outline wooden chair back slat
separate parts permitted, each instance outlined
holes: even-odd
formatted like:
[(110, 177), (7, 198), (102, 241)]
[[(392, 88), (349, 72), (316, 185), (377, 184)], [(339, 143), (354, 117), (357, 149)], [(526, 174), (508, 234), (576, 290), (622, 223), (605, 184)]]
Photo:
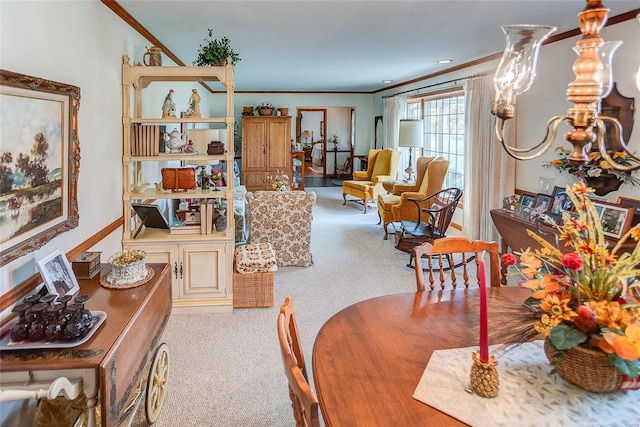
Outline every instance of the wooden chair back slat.
[[(462, 279), (464, 287), (469, 288), (472, 282), (468, 264), (470, 259), (474, 259), (475, 269), (475, 284), (479, 285), (480, 281), (479, 272), (479, 261), (485, 253), (489, 253), (489, 280), (490, 286), (500, 286), (499, 247), (498, 242), (470, 241), (463, 237), (440, 238), (432, 243), (426, 242), (413, 248), (413, 252), (415, 259), (415, 270), (417, 291), (425, 291), (425, 279), (421, 259), (426, 256), (429, 287), (434, 291), (437, 281), (440, 289), (444, 289), (448, 286), (456, 288), (459, 274)], [(445, 272), (449, 272), (447, 279)]]

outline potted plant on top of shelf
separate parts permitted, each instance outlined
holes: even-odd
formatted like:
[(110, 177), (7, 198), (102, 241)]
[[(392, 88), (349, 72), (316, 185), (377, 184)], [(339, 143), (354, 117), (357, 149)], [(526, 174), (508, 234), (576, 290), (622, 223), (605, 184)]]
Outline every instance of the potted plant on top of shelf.
[(230, 40), (226, 37), (219, 39), (213, 39), (213, 30), (208, 28), (208, 35), (204, 41), (205, 43), (200, 45), (197, 58), (193, 63), (194, 65), (201, 66), (225, 66), (229, 57), (233, 65), (234, 65), (241, 60), (238, 53), (233, 50), (230, 44)]

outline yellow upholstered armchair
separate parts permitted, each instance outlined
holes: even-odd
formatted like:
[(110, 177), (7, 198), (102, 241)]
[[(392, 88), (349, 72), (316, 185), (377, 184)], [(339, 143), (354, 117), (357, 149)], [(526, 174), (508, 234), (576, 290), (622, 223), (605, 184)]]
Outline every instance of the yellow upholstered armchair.
[(382, 182), (390, 181), (396, 177), (398, 165), (400, 157), (400, 152), (392, 149), (375, 149), (369, 151), (367, 171), (354, 171), (354, 179), (343, 181), (343, 194), (344, 204), (347, 204), (347, 195), (354, 197), (356, 201), (364, 204), (364, 213), (367, 214), (368, 203), (376, 199), (378, 194), (385, 191), (382, 186)]
[(378, 194), (378, 213), (385, 232), (384, 239), (386, 240), (389, 234), (388, 225), (393, 222), (399, 222), (403, 220), (411, 220), (415, 221), (418, 219), (415, 204), (408, 201), (409, 198), (422, 199), (430, 195), (435, 193), (441, 189), (449, 166), (449, 161), (441, 157), (419, 157), (417, 161), (416, 183), (412, 185), (406, 184), (395, 184), (391, 193), (383, 194)]

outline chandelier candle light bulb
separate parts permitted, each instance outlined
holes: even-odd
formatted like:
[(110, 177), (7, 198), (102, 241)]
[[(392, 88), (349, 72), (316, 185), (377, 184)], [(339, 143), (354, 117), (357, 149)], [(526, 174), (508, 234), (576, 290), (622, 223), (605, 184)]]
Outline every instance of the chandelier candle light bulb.
[[(505, 121), (514, 118), (516, 97), (530, 88), (534, 78), (539, 49), (542, 43), (556, 28), (551, 26), (531, 25), (508, 25), (503, 27), (506, 37), (506, 47), (494, 77), (495, 96), (490, 113), (496, 116), (495, 129), (496, 137), (508, 154), (517, 160), (530, 160), (538, 157), (548, 151), (556, 137), (559, 125), (565, 121), (572, 129), (563, 136), (572, 146), (567, 160), (575, 169), (588, 164), (591, 150), (597, 149), (603, 159), (617, 171), (629, 173), (640, 168), (640, 158), (627, 146), (622, 133), (622, 126), (617, 118), (600, 114), (600, 103), (612, 89), (611, 56), (621, 42), (607, 42), (599, 35), (607, 20), (609, 9), (603, 6), (602, 0), (586, 0), (586, 7), (577, 15), (582, 37), (576, 42), (575, 51), (579, 54), (572, 67), (576, 78), (567, 88), (567, 100), (574, 105), (563, 115), (557, 115), (548, 120), (542, 140), (528, 148), (520, 148), (507, 144), (504, 133)], [(604, 130), (612, 133), (614, 142), (621, 147), (621, 151), (633, 164), (622, 164), (614, 161), (609, 154), (612, 148), (605, 145)]]

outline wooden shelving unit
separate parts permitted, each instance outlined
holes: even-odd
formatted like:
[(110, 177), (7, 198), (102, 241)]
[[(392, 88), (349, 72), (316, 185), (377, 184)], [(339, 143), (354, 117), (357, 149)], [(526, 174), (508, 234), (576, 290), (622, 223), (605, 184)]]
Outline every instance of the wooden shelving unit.
[[(131, 203), (177, 203), (177, 199), (190, 199), (226, 205), (227, 223), (225, 230), (192, 234), (172, 234), (168, 229), (146, 228), (134, 239), (138, 218), (124, 221), (123, 234), (123, 247), (145, 250), (148, 254), (147, 263), (157, 262), (168, 263), (171, 268), (173, 311), (225, 312), (233, 310), (232, 277), (234, 244), (233, 191), (234, 74), (232, 65), (221, 67), (147, 66), (130, 66), (128, 57), (124, 55), (122, 67), (123, 123), (123, 214), (125, 219), (131, 218)], [(226, 113), (224, 117), (157, 118), (143, 116), (143, 97), (151, 82), (203, 82), (222, 85), (226, 93)], [(182, 131), (187, 132), (190, 127), (217, 125), (220, 132), (226, 132), (227, 145), (224, 154), (216, 155), (181, 153), (150, 155), (132, 155), (132, 126), (137, 125), (179, 125)], [(206, 163), (216, 161), (227, 170), (227, 184), (215, 190), (198, 188), (193, 190), (174, 192), (157, 189), (153, 184), (144, 186), (138, 181), (144, 169), (156, 172), (155, 182), (161, 182), (160, 170), (168, 163), (182, 165)]]

